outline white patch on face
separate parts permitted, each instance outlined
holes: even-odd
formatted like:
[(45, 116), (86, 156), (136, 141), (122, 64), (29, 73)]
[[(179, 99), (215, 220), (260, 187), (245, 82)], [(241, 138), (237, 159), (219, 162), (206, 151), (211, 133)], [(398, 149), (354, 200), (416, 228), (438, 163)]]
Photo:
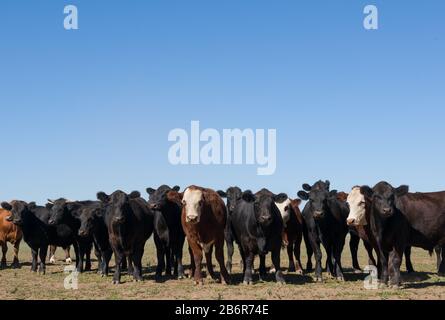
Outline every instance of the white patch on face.
[(199, 222), (201, 213), (200, 207), (203, 196), (202, 192), (199, 190), (194, 190), (188, 189), (184, 192), (183, 201), (185, 202), (186, 218), (186, 222), (190, 222), (192, 221), (196, 223)]
[(349, 204), (350, 211), (349, 215), (347, 219), (348, 224), (358, 226), (362, 226), (367, 225), (366, 217), (365, 213), (366, 211), (364, 203), (365, 203), (365, 198), (363, 194), (361, 194), (359, 187), (355, 187), (349, 194), (347, 199), (347, 203)]
[(282, 217), (284, 223), (284, 227), (286, 227), (290, 217), (290, 213), (289, 211), (291, 203), (290, 199), (286, 199), (284, 202), (280, 203), (275, 203), (275, 204), (278, 208)]

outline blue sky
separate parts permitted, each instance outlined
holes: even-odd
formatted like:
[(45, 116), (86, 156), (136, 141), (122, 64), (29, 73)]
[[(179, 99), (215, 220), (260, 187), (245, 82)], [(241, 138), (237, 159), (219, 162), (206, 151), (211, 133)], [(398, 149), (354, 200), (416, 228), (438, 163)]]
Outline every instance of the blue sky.
[[(445, 2), (441, 0), (417, 1), (358, 1), (233, 0), (215, 1), (199, 0), (61, 1), (2, 0), (0, 6), (0, 114), (1, 124), (0, 196), (2, 200), (20, 199), (42, 203), (48, 198), (91, 199), (99, 189), (110, 193), (116, 189), (144, 191), (147, 186), (196, 184), (216, 188), (234, 185), (255, 190), (265, 186), (276, 192), (285, 192), (294, 197), (302, 183), (330, 178), (333, 188), (346, 191), (356, 184), (374, 184), (383, 179), (395, 184), (409, 184), (414, 191), (445, 190), (445, 151), (443, 140), (445, 136)], [(191, 120), (200, 120), (202, 128), (277, 128), (277, 170), (274, 176), (256, 176), (256, 166), (171, 166), (167, 159), (169, 131), (175, 128), (189, 129)], [(380, 9), (379, 31), (367, 31), (362, 27), (363, 9), (368, 4), (375, 4)], [(69, 4), (77, 5), (79, 12), (79, 31), (63, 30), (63, 7)]]

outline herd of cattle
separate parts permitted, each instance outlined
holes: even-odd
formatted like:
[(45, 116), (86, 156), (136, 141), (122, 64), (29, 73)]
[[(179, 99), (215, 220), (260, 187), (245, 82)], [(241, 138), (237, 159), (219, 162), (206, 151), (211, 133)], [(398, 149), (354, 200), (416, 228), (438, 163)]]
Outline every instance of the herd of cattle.
[[(191, 259), (191, 275), (197, 284), (203, 284), (201, 264), (205, 255), (208, 274), (223, 283), (229, 284), (235, 242), (238, 246), (242, 259), (244, 284), (253, 283), (253, 268), (255, 256), (260, 256), (259, 276), (262, 280), (267, 276), (266, 255), (270, 252), (276, 281), (280, 283), (286, 282), (280, 264), (280, 251), (285, 246), (289, 257), (289, 272), (304, 273), (300, 257), (300, 246), (304, 238), (308, 259), (305, 272), (313, 272), (312, 257), (315, 254), (315, 281), (322, 281), (322, 244), (326, 252), (326, 272), (341, 281), (345, 280), (341, 258), (347, 235), (350, 234), (350, 246), (354, 271), (361, 272), (357, 257), (359, 244), (362, 239), (369, 256), (369, 263), (378, 268), (380, 284), (395, 287), (401, 286), (400, 269), (404, 253), (408, 272), (414, 272), (410, 257), (411, 247), (419, 247), (437, 254), (437, 266), (439, 274), (445, 274), (445, 262), (442, 258), (445, 248), (445, 192), (427, 193), (409, 193), (407, 185), (396, 188), (383, 181), (372, 188), (366, 186), (354, 187), (349, 194), (330, 189), (330, 181), (318, 181), (312, 186), (305, 184), (298, 194), (299, 199), (290, 199), (285, 193), (275, 194), (264, 188), (255, 194), (234, 186), (222, 192), (190, 185), (181, 193), (179, 187), (160, 186), (157, 190), (148, 187), (149, 201), (145, 200), (138, 191), (127, 194), (119, 190), (109, 195), (102, 192), (97, 193), (97, 201), (70, 201), (65, 199), (51, 200), (44, 206), (17, 200), (1, 203), (0, 216), (0, 242), (3, 252), (1, 267), (6, 267), (7, 241), (14, 245), (13, 267), (19, 267), (18, 252), (22, 236), (32, 251), (32, 271), (45, 273), (48, 248), (53, 262), (56, 247), (65, 248), (67, 262), (71, 262), (68, 248), (74, 247), (77, 271), (82, 272), (91, 270), (90, 254), (94, 246), (99, 265), (98, 272), (107, 277), (112, 254), (115, 258), (114, 284), (120, 283), (121, 271), (125, 269), (138, 281), (142, 280), (142, 259), (146, 242), (153, 234), (157, 255), (156, 279), (161, 279), (163, 274), (181, 279), (185, 277), (182, 259), (184, 242), (186, 238)], [(214, 272), (212, 261), (213, 250), (220, 269), (220, 279)], [(302, 199), (307, 202), (302, 212), (298, 209)], [(225, 263), (224, 242), (227, 247), (227, 263)]]

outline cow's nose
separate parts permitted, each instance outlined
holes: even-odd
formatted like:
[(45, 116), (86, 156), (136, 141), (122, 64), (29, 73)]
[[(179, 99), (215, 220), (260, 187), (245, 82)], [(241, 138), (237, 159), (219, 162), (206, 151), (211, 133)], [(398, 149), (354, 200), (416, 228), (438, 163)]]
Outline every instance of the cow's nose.
[(393, 210), (390, 208), (384, 208), (383, 211), (386, 215), (387, 214), (391, 212)]
[(5, 218), (7, 220), (5, 221), (12, 222), (13, 221), (12, 216), (9, 216)]
[(188, 221), (191, 223), (196, 223), (198, 221), (198, 217), (196, 216), (188, 216)]
[(351, 218), (349, 219), (347, 219), (347, 224), (350, 226), (355, 224), (355, 219)]
[(48, 223), (51, 225), (54, 225), (55, 223), (56, 222), (52, 219), (50, 219)]
[(114, 220), (115, 222), (120, 223), (124, 221), (124, 218), (122, 217), (115, 217)]
[(86, 236), (86, 231), (84, 230), (79, 230), (79, 236)]

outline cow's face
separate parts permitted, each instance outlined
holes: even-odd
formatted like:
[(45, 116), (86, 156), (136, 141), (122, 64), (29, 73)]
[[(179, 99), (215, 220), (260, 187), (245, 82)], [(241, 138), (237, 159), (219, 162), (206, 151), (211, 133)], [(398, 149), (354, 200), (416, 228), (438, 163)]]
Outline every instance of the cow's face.
[(242, 197), (242, 190), (238, 187), (229, 187), (226, 192), (222, 191), (218, 191), (218, 194), (222, 197), (227, 199), (227, 208), (229, 212), (227, 213), (231, 214), (235, 209), (236, 205), (238, 202)]
[(254, 206), (254, 210), (256, 219), (260, 225), (264, 227), (268, 227), (272, 222), (273, 218), (272, 213), (273, 208), (271, 207), (275, 205), (273, 200), (271, 196), (260, 195), (262, 196), (257, 196), (255, 197)]
[(33, 203), (27, 204), (26, 202), (22, 201), (12, 201), (9, 203), (5, 202), (1, 203), (2, 208), (6, 210), (10, 211), (11, 215), (6, 218), (6, 220), (13, 223), (18, 226), (22, 225), (30, 208), (27, 207), (35, 207), (35, 203)]
[(101, 205), (96, 205), (98, 206), (89, 206), (83, 209), (80, 214), (80, 220), (81, 224), (78, 233), (79, 236), (83, 237), (87, 237), (91, 236), (97, 224), (97, 221), (102, 218), (102, 209)]
[(63, 219), (63, 218), (66, 213), (68, 200), (62, 198), (54, 201), (48, 199), (48, 202), (51, 206), (49, 224), (51, 225), (55, 225), (60, 224)]
[(151, 210), (160, 211), (167, 205), (168, 201), (168, 194), (170, 191), (174, 191), (178, 192), (181, 188), (179, 186), (175, 186), (172, 190), (169, 186), (163, 185), (156, 190), (152, 188), (147, 188), (146, 190), (149, 195), (149, 198), (148, 205)]
[(385, 182), (380, 182), (372, 189), (366, 186), (361, 188), (362, 193), (367, 197), (371, 199), (373, 208), (381, 217), (386, 218), (393, 216), (396, 211), (396, 198), (404, 195), (409, 192), (409, 187), (404, 185), (397, 188), (393, 188), (389, 183)]
[(306, 184), (303, 185), (303, 189), (306, 191), (299, 191), (298, 196), (303, 200), (309, 201), (313, 217), (317, 220), (324, 218), (326, 214), (327, 208), (328, 200), (337, 195), (335, 190), (329, 192), (330, 182), (328, 181), (325, 182), (319, 181), (311, 187), (310, 185)]
[(186, 222), (192, 224), (196, 224), (200, 222), (203, 204), (204, 203), (203, 194), (201, 190), (193, 189), (188, 188), (184, 193), (182, 202), (186, 215)]
[(277, 207), (282, 217), (284, 224), (286, 225), (290, 218), (291, 206), (291, 201), (286, 195), (282, 194), (275, 197), (275, 204)]
[(103, 202), (105, 206), (105, 210), (108, 216), (112, 218), (110, 222), (114, 225), (120, 225), (125, 223), (128, 215), (131, 210), (130, 202), (130, 198), (125, 192), (118, 190), (109, 196), (103, 192), (99, 192), (97, 196), (98, 199)]
[(347, 220), (347, 224), (350, 226), (362, 226), (367, 225), (366, 214), (366, 200), (364, 194), (362, 194), (360, 187), (354, 187), (347, 197), (347, 202), (349, 206), (349, 214)]

